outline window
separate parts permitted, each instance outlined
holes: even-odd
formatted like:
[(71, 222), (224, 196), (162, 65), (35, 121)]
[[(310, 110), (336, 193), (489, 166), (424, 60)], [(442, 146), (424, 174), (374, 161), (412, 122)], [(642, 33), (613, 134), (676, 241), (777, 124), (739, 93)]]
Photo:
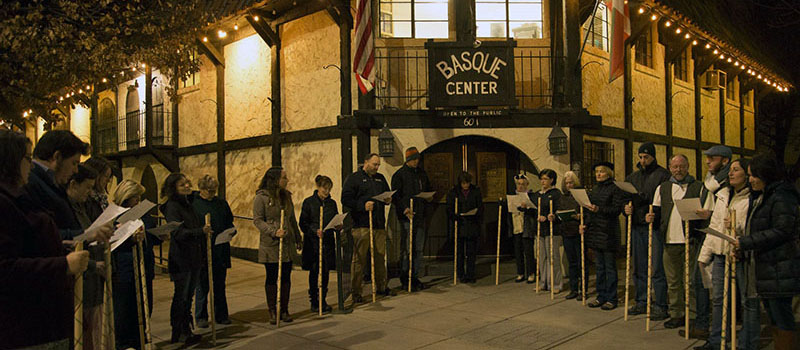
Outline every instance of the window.
[(635, 59), (636, 63), (652, 68), (654, 67), (653, 60), (653, 45), (651, 33), (652, 32), (651, 28), (647, 28), (635, 42)]
[[(583, 27), (584, 31), (588, 31), (588, 38), (589, 44), (605, 51), (609, 51), (608, 12), (605, 3), (600, 2), (594, 15), (594, 19), (590, 18), (585, 22)], [(589, 27), (591, 22), (591, 28)]]
[(753, 90), (749, 91), (742, 96), (743, 97), (743, 101), (744, 106), (751, 106), (751, 101), (752, 91)]
[[(185, 88), (193, 86), (199, 83), (199, 72), (195, 72), (189, 76), (185, 79), (181, 79), (179, 88)], [(194, 60), (198, 59), (197, 55), (197, 51), (198, 50), (194, 49), (189, 50), (189, 51), (191, 59)]]
[(379, 19), (380, 36), (386, 38), (448, 38), (449, 34), (448, 23), (448, 0), (380, 0), (379, 6), (380, 12)]
[(726, 99), (728, 100), (735, 101), (736, 99), (736, 93), (735, 78), (731, 78), (733, 79), (728, 79), (726, 83)]
[(690, 47), (687, 47), (680, 55), (674, 63), (674, 75), (675, 79), (687, 82), (689, 81), (688, 77), (689, 77), (688, 69), (689, 63), (689, 53)]
[(139, 148), (139, 141), (140, 137), (139, 122), (140, 115), (139, 104), (140, 103), (137, 89), (132, 86), (129, 86), (126, 98), (126, 115), (125, 120), (127, 149), (132, 149)]
[(105, 154), (112, 153), (117, 151), (117, 130), (116, 109), (113, 101), (109, 98), (104, 98), (99, 104), (99, 112), (98, 119), (95, 123), (95, 135), (98, 151), (101, 154)]
[(587, 190), (591, 190), (596, 181), (593, 166), (600, 162), (607, 162), (614, 163), (614, 145), (608, 142), (590, 141), (586, 141), (584, 141), (584, 150), (581, 182)]
[(160, 145), (164, 145), (164, 127), (165, 123), (164, 104), (164, 88), (161, 77), (157, 77), (153, 79), (152, 90), (152, 99), (153, 109), (152, 116), (153, 120), (152, 131), (152, 140), (153, 144)]
[(484, 38), (504, 38), (511, 37), (519, 39), (522, 38), (542, 38), (542, 32), (543, 23), (542, 14), (542, 0), (475, 0), (476, 14), (477, 36)]

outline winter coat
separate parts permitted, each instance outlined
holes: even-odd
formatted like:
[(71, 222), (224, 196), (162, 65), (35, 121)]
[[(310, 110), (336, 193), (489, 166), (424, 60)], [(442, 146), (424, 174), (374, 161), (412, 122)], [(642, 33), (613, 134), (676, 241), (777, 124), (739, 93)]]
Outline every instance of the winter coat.
[[(580, 220), (572, 218), (568, 220), (559, 220), (560, 231), (563, 236), (568, 237), (579, 236), (579, 230)], [(563, 194), (559, 201), (559, 205), (558, 210), (574, 210), (576, 213), (576, 215), (580, 215), (580, 206), (568, 190), (567, 192)]]
[[(514, 218), (515, 215), (521, 215), (522, 223), (522, 232), (516, 234), (520, 234), (524, 238), (534, 238), (536, 235), (536, 209), (519, 207), (509, 212), (507, 207), (509, 203), (505, 199), (501, 202), (503, 215), (507, 217), (507, 233), (508, 237), (512, 237), (515, 235)], [(529, 191), (527, 194), (530, 200), (535, 203), (535, 199), (533, 197), (533, 192)], [(512, 193), (509, 195), (518, 195), (523, 193)]]
[(260, 241), (258, 255), (258, 263), (277, 263), (279, 259), (280, 238), (274, 235), (280, 227), (281, 221), (281, 209), (284, 210), (283, 228), (285, 232), (283, 243), (283, 247), (280, 258), (282, 262), (288, 262), (294, 260), (293, 258), (296, 254), (296, 248), (302, 241), (294, 211), (294, 206), (292, 201), (290, 192), (284, 190), (286, 200), (282, 207), (279, 200), (266, 190), (258, 190), (254, 199), (253, 208), (254, 225), (257, 227), (260, 233)]
[(628, 197), (625, 192), (618, 188), (614, 183), (614, 179), (610, 179), (597, 183), (589, 195), (590, 202), (600, 208), (596, 213), (585, 209), (583, 214), (587, 215), (585, 222), (587, 226), (586, 236), (585, 240), (588, 247), (596, 250), (605, 251), (617, 251), (620, 246), (620, 234), (619, 217), (622, 212), (624, 206), (628, 201)]
[(385, 214), (385, 208), (386, 204), (372, 199), (375, 196), (390, 190), (389, 185), (385, 178), (382, 174), (378, 173), (372, 176), (368, 175), (363, 169), (360, 169), (346, 178), (344, 183), (341, 197), (342, 205), (350, 209), (350, 215), (353, 220), (353, 228), (365, 228), (369, 227), (369, 214), (365, 209), (365, 204), (369, 201), (375, 202), (372, 213), (372, 219), (373, 229), (385, 229), (386, 225)]
[(633, 173), (626, 178), (626, 182), (632, 183), (639, 193), (630, 196), (633, 203), (633, 210), (632, 225), (642, 225), (647, 226), (648, 224), (645, 219), (646, 214), (648, 213), (650, 204), (652, 204), (656, 189), (660, 184), (669, 180), (671, 176), (670, 172), (653, 161), (648, 167), (642, 167), (641, 164), (637, 164), (638, 170)]
[[(717, 191), (716, 195), (715, 206), (710, 221), (709, 227), (721, 233), (730, 234), (724, 225), (724, 220), (729, 217), (729, 209), (735, 209), (736, 213), (736, 224), (737, 230), (743, 228), (746, 221), (749, 203), (749, 197), (750, 191), (748, 186), (736, 193), (731, 197), (732, 187), (727, 186)], [(709, 265), (714, 255), (727, 255), (725, 241), (721, 238), (711, 235), (706, 235), (705, 239), (701, 248), (698, 261)]]
[(195, 212), (192, 205), (187, 197), (176, 194), (162, 205), (160, 209), (164, 216), (166, 222), (183, 222), (180, 226), (170, 234), (169, 255), (168, 272), (172, 275), (194, 271), (202, 268), (206, 258), (206, 253), (203, 249), (202, 242), (206, 240), (203, 228), (205, 225), (204, 218), (199, 217)]
[[(136, 244), (134, 239), (129, 239), (112, 252), (112, 259), (113, 277), (115, 281), (121, 281), (134, 283), (133, 252), (133, 248)], [(146, 231), (145, 240), (143, 244), (144, 262), (146, 278), (150, 280), (154, 278), (155, 257), (153, 251), (154, 246), (162, 244), (162, 240), (147, 231), (157, 226), (157, 222), (156, 218), (148, 214), (141, 217)]]
[[(329, 195), (325, 200), (321, 200), (316, 189), (313, 194), (304, 200), (302, 204), (301, 214), (298, 223), (300, 229), (303, 235), (302, 268), (305, 270), (312, 270), (319, 261), (319, 238), (316, 231), (320, 229), (320, 209), (323, 209), (322, 227), (325, 228), (328, 224), (338, 212), (338, 207), (336, 201)], [(329, 269), (335, 269), (335, 231), (331, 229), (323, 232), (323, 264)]]
[(13, 349), (41, 344), (71, 337), (73, 324), (73, 277), (67, 274), (67, 261), (61, 240), (55, 224), (49, 214), (34, 205), (24, 191), (0, 185), (0, 237), (0, 340), (0, 349)]
[(72, 240), (83, 233), (83, 229), (69, 229), (74, 219), (73, 212), (68, 201), (65, 189), (54, 182), (52, 170), (46, 169), (34, 160), (30, 170), (28, 182), (24, 188), (36, 206), (45, 210), (50, 214), (57, 226), (62, 240)]
[(792, 185), (783, 181), (767, 185), (759, 201), (757, 192), (751, 195), (750, 211), (747, 222), (747, 232), (745, 236), (739, 238), (740, 249), (746, 252), (753, 250), (755, 257), (756, 291), (761, 298), (791, 297), (800, 293), (800, 240), (798, 236), (800, 221), (798, 214), (798, 204), (800, 196)]
[[(541, 205), (540, 210), (532, 210), (534, 218), (534, 226), (538, 221), (538, 214), (547, 218), (550, 212), (550, 201), (553, 201), (553, 214), (555, 215), (560, 205), (560, 201), (562, 194), (560, 190), (556, 188), (551, 188), (544, 193), (538, 192), (534, 192), (531, 199), (534, 205), (539, 205), (539, 199), (541, 199)], [(547, 220), (539, 224), (541, 230), (540, 237), (549, 237), (551, 233), (550, 230), (550, 221)], [(553, 222), (553, 235), (557, 236), (561, 236), (558, 217), (556, 215), (556, 221)]]
[[(477, 239), (481, 236), (482, 228), (483, 207), (482, 196), (479, 188), (471, 184), (466, 198), (464, 195), (460, 185), (457, 185), (448, 192), (446, 199), (449, 232), (453, 232), (453, 224), (458, 218), (458, 234), (460, 239)], [(458, 207), (457, 212), (461, 214), (477, 208), (477, 214), (468, 216), (456, 215), (455, 201), (457, 197), (458, 201)]]
[(409, 208), (411, 200), (414, 199), (415, 227), (423, 224), (424, 220), (427, 201), (419, 198), (414, 198), (414, 196), (422, 192), (427, 192), (431, 190), (429, 179), (424, 169), (418, 166), (414, 168), (404, 164), (400, 169), (396, 171), (392, 177), (391, 184), (392, 190), (396, 191), (393, 196), (397, 217), (402, 222), (409, 222), (408, 218), (404, 213), (405, 209)]
[[(211, 214), (210, 221), (213, 233), (211, 237), (212, 251), (212, 261), (214, 266), (227, 268), (231, 268), (231, 250), (230, 243), (225, 243), (217, 245), (215, 243), (217, 236), (226, 230), (234, 227), (233, 220), (233, 214), (227, 201), (216, 196), (209, 200), (204, 199), (198, 194), (193, 198), (192, 205), (197, 215), (205, 221), (205, 214)], [(207, 255), (206, 240), (203, 240), (202, 247), (203, 251)]]

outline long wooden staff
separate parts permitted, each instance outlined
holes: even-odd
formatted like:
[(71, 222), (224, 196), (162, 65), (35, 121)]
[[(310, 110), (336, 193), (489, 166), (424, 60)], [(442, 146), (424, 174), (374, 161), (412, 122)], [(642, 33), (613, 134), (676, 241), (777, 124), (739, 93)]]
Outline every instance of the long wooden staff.
[[(74, 291), (74, 341), (73, 346), (75, 350), (82, 350), (84, 341), (83, 340), (83, 273), (78, 273), (75, 278)], [(74, 251), (78, 252), (83, 250), (84, 241), (76, 241)]]
[(496, 258), (496, 285), (499, 285), (499, 274), (500, 252), (501, 231), (502, 209), (502, 205), (500, 205), (501, 198), (498, 202), (498, 214), (497, 235)]
[(105, 345), (108, 348), (115, 348), (115, 332), (114, 315), (113, 300), (112, 265), (110, 244), (106, 244), (106, 248), (104, 252), (105, 258), (105, 276), (104, 311), (105, 313), (103, 319), (103, 336), (104, 340), (100, 343)]
[[(624, 320), (627, 321), (629, 313), (628, 311), (629, 301), (630, 277), (631, 253), (631, 235), (632, 215), (628, 215), (627, 220), (627, 227), (626, 262), (625, 289), (625, 303)], [(632, 200), (627, 204), (632, 207)]]
[(369, 232), (370, 248), (371, 270), (371, 278), (372, 296), (372, 300), (374, 304), (376, 301), (376, 280), (377, 278), (375, 274), (375, 266), (374, 259), (375, 255), (373, 233), (372, 209), (369, 212)]
[[(581, 281), (582, 305), (586, 306), (586, 284), (585, 261), (585, 253), (584, 234), (580, 234), (581, 244)], [(580, 208), (580, 225), (583, 226), (584, 224), (584, 209), (582, 205)]]
[[(276, 326), (280, 328), (281, 312), (281, 296), (282, 262), (283, 236), (279, 237), (279, 250), (278, 263), (277, 290), (276, 321)], [(284, 223), (284, 209), (281, 209), (280, 214), (280, 220), (279, 229), (283, 229)]]
[(410, 222), (409, 229), (409, 259), (408, 282), (408, 292), (411, 293), (412, 287), (412, 282), (413, 260), (413, 233), (414, 219), (413, 198), (411, 198), (410, 203), (410, 207), (411, 217), (409, 218)]
[(689, 251), (689, 221), (684, 221), (685, 225), (685, 251), (684, 278), (685, 314), (685, 339), (689, 340), (689, 293)]
[(323, 316), (323, 292), (322, 294), (323, 286), (322, 282), (323, 274), (323, 238), (322, 238), (324, 234), (323, 229), (323, 223), (324, 203), (320, 208), (319, 220), (320, 220), (319, 228), (322, 233), (319, 237), (318, 262), (318, 304), (319, 316)]
[(541, 195), (540, 195), (537, 202), (537, 236), (535, 244), (536, 254), (536, 282), (535, 291), (537, 294), (540, 290), (540, 266), (541, 262), (540, 257), (540, 252), (541, 222), (538, 220), (541, 215)]
[(152, 346), (152, 338), (150, 320), (149, 299), (145, 269), (143, 247), (143, 243), (138, 241), (137, 245), (138, 259), (140, 279), (142, 288), (142, 305), (144, 312), (145, 342), (143, 345), (143, 349), (150, 349)]
[[(646, 323), (646, 331), (649, 332), (650, 330), (650, 319), (651, 297), (652, 275), (652, 242), (653, 228), (653, 224), (651, 221), (648, 228), (648, 257), (647, 288), (646, 299), (647, 299), (646, 310), (647, 314)], [(649, 207), (649, 213), (653, 215), (653, 206), (652, 203)]]
[(458, 270), (457, 266), (458, 250), (458, 199), (456, 195), (455, 202), (455, 206), (454, 210), (455, 214), (454, 239), (454, 250), (453, 273), (453, 285), (457, 285), (457, 274)]
[[(206, 235), (207, 251), (207, 271), (208, 275), (209, 297), (209, 319), (211, 327), (212, 338), (212, 342), (216, 347), (216, 329), (215, 314), (214, 291), (212, 257), (212, 246), (211, 233)], [(205, 225), (211, 227), (211, 214), (207, 213), (205, 216)]]
[[(728, 242), (724, 242), (725, 258), (724, 271), (723, 302), (722, 309), (721, 326), (722, 324), (721, 333), (720, 346), (722, 350), (726, 350), (726, 338), (727, 318), (728, 300), (729, 292), (730, 272), (729, 274), (730, 264), (729, 256)], [(730, 305), (735, 309), (735, 304)], [(733, 325), (735, 328), (735, 321)]]
[(142, 297), (141, 293), (142, 287), (142, 282), (140, 271), (140, 265), (139, 258), (136, 244), (132, 248), (133, 257), (134, 277), (136, 290), (135, 295), (136, 295), (139, 335), (140, 343), (143, 349), (146, 343), (145, 339), (144, 320), (143, 312), (142, 307)]
[[(549, 279), (550, 285), (550, 292), (551, 300), (555, 299), (554, 298), (554, 292), (555, 288), (554, 281), (554, 242), (553, 225), (553, 221), (549, 219), (548, 215), (549, 225), (550, 242), (549, 255), (549, 269), (550, 275)], [(553, 213), (553, 202), (550, 198), (549, 205), (549, 214), (552, 215)]]
[[(730, 285), (731, 294), (731, 349), (736, 349), (737, 334), (736, 327), (736, 320), (737, 316), (736, 311), (737, 290), (736, 271), (736, 258), (733, 252), (729, 252), (731, 267), (731, 287)], [(732, 208), (730, 213), (731, 221), (730, 235), (735, 238), (736, 236), (736, 210)]]

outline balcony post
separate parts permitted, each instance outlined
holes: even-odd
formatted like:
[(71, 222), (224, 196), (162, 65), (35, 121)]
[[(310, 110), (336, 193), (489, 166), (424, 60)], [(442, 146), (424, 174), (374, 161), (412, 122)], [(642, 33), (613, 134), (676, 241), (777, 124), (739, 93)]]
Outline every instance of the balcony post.
[(153, 128), (153, 106), (152, 101), (153, 97), (152, 90), (152, 68), (147, 64), (145, 72), (145, 116), (144, 120), (145, 126), (145, 147), (149, 148), (152, 144)]

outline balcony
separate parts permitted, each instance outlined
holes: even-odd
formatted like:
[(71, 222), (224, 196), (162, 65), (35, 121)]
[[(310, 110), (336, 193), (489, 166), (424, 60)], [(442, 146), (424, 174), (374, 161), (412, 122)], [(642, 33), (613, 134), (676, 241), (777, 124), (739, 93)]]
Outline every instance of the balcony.
[[(95, 121), (93, 126), (94, 142), (94, 148), (100, 155), (108, 155), (143, 148), (147, 145), (145, 137), (146, 131), (146, 115), (144, 111), (135, 111), (119, 117), (115, 120), (101, 120)], [(150, 146), (174, 146), (174, 141), (172, 137), (172, 114), (156, 106), (153, 110), (152, 131)]]

